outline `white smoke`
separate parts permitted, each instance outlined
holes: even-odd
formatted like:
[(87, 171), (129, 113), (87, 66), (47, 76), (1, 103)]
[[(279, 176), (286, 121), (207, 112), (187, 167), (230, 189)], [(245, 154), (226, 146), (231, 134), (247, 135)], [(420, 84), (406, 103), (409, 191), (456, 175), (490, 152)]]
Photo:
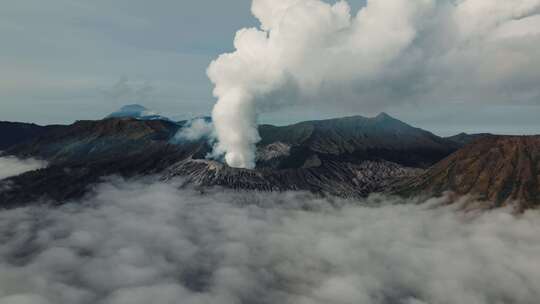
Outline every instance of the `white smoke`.
[(15, 176), (26, 172), (35, 170), (46, 167), (47, 163), (43, 161), (34, 159), (17, 159), (19, 158), (8, 156), (10, 157), (0, 157), (0, 180), (13, 176)]
[(215, 135), (215, 131), (213, 123), (203, 118), (199, 118), (188, 121), (177, 133), (174, 138), (175, 141), (193, 141), (198, 140), (204, 138), (210, 139), (211, 142), (214, 141)]
[(537, 303), (540, 293), (540, 268), (536, 267), (540, 250), (540, 212), (530, 211), (517, 217), (503, 209), (473, 216), (460, 213), (449, 207), (431, 208), (440, 201), (432, 200), (423, 205), (410, 204), (404, 200), (375, 197), (361, 201), (323, 199), (300, 193), (268, 194), (212, 191), (204, 195), (191, 189), (178, 190), (173, 184), (113, 181), (96, 188), (96, 196), (60, 208), (30, 207), (0, 212), (0, 304), (38, 303), (73, 304), (221, 303), (345, 304), (428, 303)]
[[(537, 83), (540, 78), (536, 49), (540, 44), (539, 36), (521, 37), (520, 27), (509, 24), (524, 21), (530, 22), (539, 11), (540, 0), (464, 0), (460, 1), (412, 0), (371, 0), (353, 16), (346, 1), (330, 4), (320, 0), (253, 0), (252, 13), (260, 21), (260, 28), (249, 28), (238, 31), (234, 40), (235, 52), (222, 55), (208, 66), (208, 76), (215, 85), (214, 94), (218, 99), (212, 114), (219, 140), (217, 151), (224, 153), (227, 163), (233, 167), (254, 168), (255, 143), (260, 140), (257, 130), (257, 114), (262, 111), (272, 110), (294, 102), (330, 102), (346, 106), (353, 104), (360, 106), (379, 107), (399, 101), (477, 100), (479, 96), (496, 100), (503, 98), (519, 101), (529, 101), (540, 95)], [(499, 35), (501, 29), (507, 36)]]

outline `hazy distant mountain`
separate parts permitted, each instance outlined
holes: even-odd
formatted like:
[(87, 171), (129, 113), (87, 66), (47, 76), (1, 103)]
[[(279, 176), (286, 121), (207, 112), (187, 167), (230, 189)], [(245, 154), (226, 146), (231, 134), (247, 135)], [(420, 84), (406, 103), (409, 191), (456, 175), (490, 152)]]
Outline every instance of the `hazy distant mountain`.
[(110, 114), (105, 118), (134, 118), (142, 120), (170, 120), (169, 118), (162, 116), (157, 113), (152, 111), (141, 105), (135, 104), (130, 105), (126, 105), (121, 108), (117, 111)]
[(520, 210), (540, 206), (540, 136), (485, 136), (471, 144), (466, 146), (434, 166), (424, 174), (408, 182), (398, 193), (407, 194), (440, 194), (444, 191), (452, 191), (459, 195), (470, 195), (474, 198), (486, 202), (480, 206), (488, 208), (502, 206), (508, 204), (516, 204)]
[(465, 133), (461, 133), (453, 136), (447, 137), (446, 138), (446, 139), (454, 142), (460, 145), (465, 145), (470, 143), (483, 137), (493, 135), (488, 133), (469, 134)]

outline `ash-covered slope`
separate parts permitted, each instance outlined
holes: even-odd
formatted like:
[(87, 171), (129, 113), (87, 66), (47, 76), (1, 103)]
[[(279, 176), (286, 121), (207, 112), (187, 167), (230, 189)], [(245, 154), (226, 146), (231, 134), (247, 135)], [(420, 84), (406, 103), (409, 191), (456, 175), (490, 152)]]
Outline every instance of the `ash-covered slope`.
[(282, 169), (263, 168), (254, 170), (239, 169), (231, 168), (215, 161), (192, 159), (187, 159), (176, 164), (168, 169), (163, 175), (163, 179), (167, 180), (177, 177), (186, 177), (188, 183), (203, 186), (219, 186), (236, 189), (267, 191), (308, 191), (321, 194), (328, 194), (343, 197), (359, 197), (366, 196), (371, 193), (384, 191), (388, 185), (397, 180), (414, 176), (422, 172), (421, 169), (406, 167), (390, 162), (382, 160), (374, 161), (364, 161), (356, 163), (331, 161), (322, 162), (313, 167)]
[(374, 118), (367, 118), (359, 116), (327, 120), (305, 122), (289, 126), (280, 127), (265, 125), (260, 127), (261, 141), (258, 146), (256, 170), (234, 169), (213, 161), (197, 159), (187, 159), (168, 169), (164, 176), (165, 180), (179, 176), (187, 177), (188, 181), (199, 185), (210, 186), (218, 185), (238, 189), (271, 190), (283, 191), (290, 190), (304, 190), (341, 196), (364, 196), (371, 193), (385, 190), (389, 183), (397, 179), (408, 178), (417, 174), (424, 168), (445, 157), (457, 149), (457, 144), (438, 137), (426, 131), (412, 127), (386, 114), (382, 114)]
[(486, 136), (466, 146), (434, 166), (424, 174), (408, 182), (399, 189), (396, 193), (413, 195), (422, 194), (440, 194), (445, 191), (452, 191), (459, 195), (469, 195), (478, 200), (486, 202), (480, 207), (489, 208), (511, 204), (522, 210), (540, 206), (540, 136)]
[(261, 126), (262, 142), (258, 145), (256, 170), (248, 170), (231, 168), (219, 162), (205, 159), (212, 148), (205, 139), (178, 142), (172, 139), (183, 124), (160, 120), (142, 120), (130, 118), (112, 118), (99, 121), (80, 121), (72, 125), (56, 129), (8, 149), (7, 153), (15, 156), (40, 158), (49, 161), (50, 167), (25, 174), (9, 179), (9, 190), (0, 192), (0, 201), (5, 206), (13, 206), (35, 201), (42, 198), (62, 202), (83, 195), (105, 176), (114, 175), (128, 177), (152, 175), (165, 180), (178, 177), (184, 178), (186, 182), (202, 186), (221, 186), (230, 188), (269, 191), (301, 190), (343, 196), (364, 196), (370, 193), (384, 190), (391, 181), (416, 175), (424, 168), (443, 158), (457, 149), (456, 145), (425, 131), (411, 127), (382, 113), (374, 118), (355, 117), (303, 123), (285, 127)]

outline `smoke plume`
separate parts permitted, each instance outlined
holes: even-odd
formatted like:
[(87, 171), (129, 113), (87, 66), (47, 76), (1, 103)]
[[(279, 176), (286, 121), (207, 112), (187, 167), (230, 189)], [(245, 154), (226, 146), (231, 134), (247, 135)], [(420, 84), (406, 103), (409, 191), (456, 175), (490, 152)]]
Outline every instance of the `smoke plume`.
[(260, 139), (257, 129), (257, 113), (274, 110), (294, 102), (327, 103), (355, 109), (380, 109), (398, 102), (436, 102), (440, 100), (530, 102), (540, 97), (540, 90), (536, 84), (540, 78), (537, 50), (540, 45), (540, 32), (523, 31), (533, 24), (540, 25), (540, 0), (492, 1), (478, 0), (444, 1), (428, 0), (371, 0), (354, 15), (346, 1), (330, 4), (321, 0), (253, 0), (252, 12), (261, 25), (257, 28), (248, 28), (238, 31), (234, 40), (235, 51), (221, 56), (210, 64), (207, 75), (215, 85), (214, 94), (218, 99), (212, 113), (219, 142), (215, 150), (224, 153), (228, 164), (233, 167), (253, 168), (255, 164), (255, 145)]
[(211, 144), (215, 138), (215, 134), (214, 127), (212, 122), (204, 118), (197, 118), (187, 122), (175, 135), (173, 141), (179, 142), (186, 141), (195, 141), (203, 138), (207, 138)]
[(96, 303), (111, 304), (184, 303), (188, 304), (233, 303), (337, 304), (354, 303), (376, 304), (465, 303), (537, 303), (539, 297), (540, 269), (536, 266), (540, 252), (540, 212), (530, 211), (516, 218), (504, 209), (476, 215), (467, 215), (447, 207), (431, 208), (440, 202), (432, 199), (423, 205), (411, 204), (407, 201), (379, 196), (360, 201), (324, 199), (301, 193), (249, 193), (222, 191), (211, 191), (203, 195), (192, 189), (178, 190), (174, 184), (113, 180), (95, 189), (95, 196), (58, 208), (35, 206), (0, 212), (0, 304), (85, 304)]

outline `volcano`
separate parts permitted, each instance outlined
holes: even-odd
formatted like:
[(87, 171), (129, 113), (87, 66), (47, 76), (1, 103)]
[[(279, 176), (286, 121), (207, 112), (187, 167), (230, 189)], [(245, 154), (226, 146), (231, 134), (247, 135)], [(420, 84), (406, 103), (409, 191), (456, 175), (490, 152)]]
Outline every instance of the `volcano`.
[(364, 197), (373, 193), (382, 192), (404, 195), (441, 195), (446, 192), (474, 197), (476, 201), (485, 201), (485, 208), (498, 207), (517, 202), (520, 210), (535, 207), (539, 204), (539, 173), (540, 137), (495, 136), (487, 134), (465, 135), (443, 138), (382, 113), (372, 118), (359, 116), (304, 122), (286, 126), (261, 125), (258, 130), (262, 138), (257, 147), (256, 169), (231, 168), (218, 159), (207, 159), (214, 148), (208, 138), (178, 141), (174, 135), (190, 126), (188, 121), (175, 122), (162, 119), (142, 119), (135, 117), (113, 117), (95, 121), (79, 121), (71, 125), (42, 127), (30, 124), (0, 123), (0, 133), (8, 134), (14, 130), (20, 130), (15, 137), (3, 137), (4, 155), (47, 160), (49, 167), (16, 176), (0, 182), (5, 185), (0, 193), (0, 201), (4, 207), (19, 206), (38, 201), (59, 204), (81, 197), (92, 191), (94, 186), (110, 176), (129, 178), (146, 176), (163, 180), (183, 179), (185, 185), (194, 185), (198, 187), (222, 187), (240, 190), (267, 191), (307, 191), (318, 194), (345, 197)]

